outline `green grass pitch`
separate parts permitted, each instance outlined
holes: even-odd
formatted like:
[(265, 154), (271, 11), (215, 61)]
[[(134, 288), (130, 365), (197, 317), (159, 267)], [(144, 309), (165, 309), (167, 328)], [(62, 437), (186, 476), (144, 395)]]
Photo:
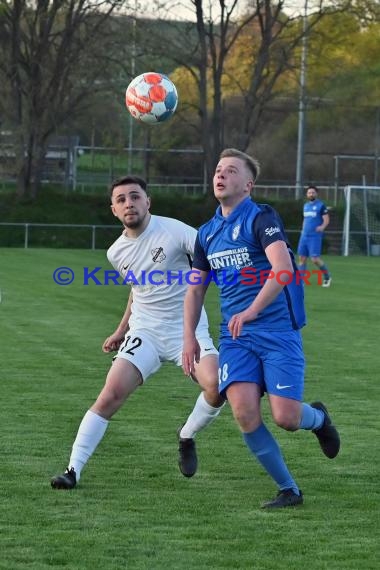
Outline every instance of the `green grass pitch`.
[[(263, 404), (268, 424), (278, 439), (288, 463), (305, 496), (304, 507), (272, 513), (259, 510), (260, 503), (277, 493), (274, 484), (247, 452), (228, 407), (211, 427), (198, 435), (199, 472), (191, 479), (185, 479), (178, 471), (176, 429), (191, 410), (199, 390), (173, 365), (167, 364), (139, 390), (114, 417), (103, 441), (83, 472), (80, 484), (73, 492), (52, 491), (49, 478), (65, 469), (78, 424), (102, 387), (111, 357), (101, 352), (101, 343), (116, 327), (126, 304), (126, 287), (83, 285), (83, 266), (110, 269), (103, 251), (32, 250), (0, 249), (1, 453), (0, 569), (132, 570), (255, 570), (368, 570), (378, 568), (379, 473), (380, 333), (379, 288), (380, 258), (326, 258), (334, 279), (330, 290), (318, 287), (316, 281), (305, 289), (309, 323), (303, 333), (307, 364), (305, 401), (320, 399), (326, 403), (341, 433), (342, 448), (337, 460), (327, 460), (320, 451), (315, 437), (307, 432), (287, 433), (272, 425), (266, 400)], [(69, 286), (57, 286), (52, 279), (53, 269), (67, 265), (76, 271), (76, 280)], [(217, 335), (219, 316), (215, 290), (209, 290), (207, 302), (212, 331)]]

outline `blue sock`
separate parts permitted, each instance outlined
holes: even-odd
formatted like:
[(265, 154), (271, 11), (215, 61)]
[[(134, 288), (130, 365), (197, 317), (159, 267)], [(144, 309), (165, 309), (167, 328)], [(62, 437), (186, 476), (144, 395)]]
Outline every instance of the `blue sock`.
[(292, 477), (286, 465), (277, 442), (263, 423), (257, 429), (250, 433), (243, 433), (243, 438), (247, 446), (266, 471), (278, 485), (280, 490), (288, 489), (292, 489), (296, 494), (300, 494), (299, 488)]
[(307, 268), (307, 264), (305, 263), (301, 264), (300, 265), (299, 263), (298, 268), (300, 271), (305, 271)]
[(304, 403), (302, 405), (301, 419), (299, 429), (310, 430), (319, 429), (317, 428), (321, 427), (324, 421), (324, 414), (321, 410), (314, 408), (308, 404)]
[(328, 280), (330, 278), (330, 274), (326, 265), (324, 264), (319, 268), (322, 272), (323, 270), (323, 278), (324, 280)]

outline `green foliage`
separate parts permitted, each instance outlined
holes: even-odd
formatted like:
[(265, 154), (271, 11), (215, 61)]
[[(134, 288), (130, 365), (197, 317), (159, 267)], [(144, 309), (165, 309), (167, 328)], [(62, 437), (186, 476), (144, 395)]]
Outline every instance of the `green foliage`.
[[(52, 187), (45, 187), (36, 201), (18, 199), (13, 191), (0, 193), (0, 202), (1, 222), (84, 224), (111, 224), (116, 222), (109, 208), (109, 198), (106, 190), (102, 190), (100, 194), (84, 194), (73, 192), (64, 193)], [(198, 226), (213, 215), (218, 204), (212, 196), (187, 196), (180, 192), (169, 192), (162, 193), (153, 191), (151, 196), (152, 202), (151, 212), (160, 215), (178, 218), (194, 226)], [(275, 203), (279, 210), (286, 220), (293, 220), (296, 212), (298, 218), (302, 207), (299, 202), (286, 201)], [(258, 197), (257, 200), (263, 202), (269, 200)]]
[[(8, 192), (0, 193), (0, 209), (1, 215), (0, 222), (60, 224), (113, 225), (115, 229), (96, 229), (96, 248), (107, 248), (120, 233), (122, 228), (111, 213), (108, 194), (105, 190), (100, 194), (91, 195), (72, 192), (68, 193), (62, 193), (50, 187), (45, 187), (35, 201), (27, 200), (18, 200), (15, 194)], [(170, 195), (166, 193), (152, 192), (152, 213), (159, 215), (177, 218), (192, 225), (199, 226), (208, 218), (212, 216), (217, 204), (214, 199), (202, 196), (198, 197), (187, 197), (173, 191)], [(35, 247), (42, 246), (82, 248), (90, 247), (92, 238), (92, 228), (75, 228), (71, 229), (55, 227), (56, 228), (30, 228), (29, 232), (30, 246)], [(25, 227), (14, 227), (0, 226), (0, 246), (23, 246)]]
[(74, 192), (66, 193), (49, 186), (44, 186), (36, 200), (18, 199), (14, 192), (6, 192), (0, 193), (0, 208), (1, 216), (0, 221), (5, 222), (15, 222), (56, 223), (91, 224), (109, 224), (114, 222), (114, 219), (109, 208), (109, 198), (106, 190), (104, 190), (102, 195), (86, 195)]
[[(327, 98), (333, 98), (335, 103), (350, 104), (354, 101), (356, 106), (361, 105), (375, 105), (379, 102), (380, 88), (379, 59), (380, 51), (379, 44), (380, 24), (371, 24), (363, 29), (355, 15), (349, 12), (339, 14), (332, 14), (322, 19), (313, 32), (310, 39), (308, 81), (310, 94)], [(354, 44), (356, 49), (351, 49)]]
[[(101, 352), (101, 342), (115, 329), (126, 304), (126, 290), (121, 287), (82, 286), (80, 276), (82, 266), (109, 268), (103, 252), (5, 249), (0, 251), (1, 318), (0, 343), (2, 350), (2, 484), (0, 490), (2, 513), (0, 528), (1, 568), (16, 570), (47, 570), (65, 568), (72, 570), (168, 570), (353, 570), (378, 568), (378, 477), (380, 462), (376, 447), (378, 435), (378, 386), (380, 321), (374, 308), (378, 302), (378, 260), (371, 258), (332, 258), (327, 260), (334, 277), (332, 288), (306, 287), (308, 322), (303, 334), (307, 360), (305, 401), (320, 399), (326, 403), (342, 435), (342, 450), (333, 462), (322, 455), (314, 435), (302, 432), (290, 434), (274, 426), (264, 397), (263, 404), (264, 417), (281, 446), (288, 463), (305, 496), (304, 507), (266, 514), (258, 506), (277, 492), (272, 482), (248, 453), (227, 405), (213, 425), (197, 436), (199, 471), (192, 479), (184, 479), (178, 471), (176, 430), (190, 412), (200, 391), (173, 365), (167, 364), (136, 393), (111, 422), (105, 437), (83, 473), (81, 482), (73, 492), (52, 491), (49, 478), (63, 471), (81, 418), (102, 387), (112, 357)], [(70, 287), (55, 286), (51, 273), (58, 266), (72, 266), (78, 277)], [(212, 331), (217, 336), (219, 312), (215, 290), (210, 289), (207, 302)]]
[[(107, 248), (121, 231), (121, 226), (110, 212), (108, 195), (105, 190), (98, 194), (62, 193), (51, 187), (45, 187), (36, 201), (17, 200), (14, 193), (0, 193), (0, 222), (63, 224), (114, 225), (114, 229), (96, 229), (96, 248)], [(152, 204), (151, 210), (153, 214), (176, 218), (197, 228), (213, 216), (218, 205), (217, 201), (211, 196), (187, 196), (179, 192), (164, 192), (154, 191), (151, 196)], [(71, 229), (57, 228), (34, 228), (30, 230), (30, 243), (32, 247), (58, 247), (83, 248), (90, 247), (92, 238), (92, 228), (79, 228)], [(259, 203), (268, 203), (276, 208), (288, 230), (300, 230), (302, 223), (302, 215), (303, 201), (289, 200), (280, 200), (274, 201), (258, 195), (254, 199)], [(0, 226), (0, 246), (21, 246), (24, 242), (24, 228)], [(298, 233), (288, 233), (294, 249), (297, 243)], [(337, 208), (338, 219), (343, 219), (343, 208)]]

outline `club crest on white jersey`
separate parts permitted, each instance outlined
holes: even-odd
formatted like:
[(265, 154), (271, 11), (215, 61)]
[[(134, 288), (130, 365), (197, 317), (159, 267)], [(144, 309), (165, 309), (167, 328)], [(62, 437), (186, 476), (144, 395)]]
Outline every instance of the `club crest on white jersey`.
[(161, 247), (151, 250), (152, 258), (153, 262), (158, 262), (160, 263), (166, 259), (166, 256), (164, 252), (162, 247)]

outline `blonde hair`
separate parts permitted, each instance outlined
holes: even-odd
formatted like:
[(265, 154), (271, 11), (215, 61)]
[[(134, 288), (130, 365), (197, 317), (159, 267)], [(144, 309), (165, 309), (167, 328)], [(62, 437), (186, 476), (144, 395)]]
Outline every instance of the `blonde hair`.
[(260, 173), (260, 163), (256, 158), (249, 155), (237, 149), (233, 148), (229, 148), (222, 151), (218, 159), (229, 157), (235, 157), (241, 159), (245, 164), (251, 172), (253, 176), (253, 180), (256, 181)]

